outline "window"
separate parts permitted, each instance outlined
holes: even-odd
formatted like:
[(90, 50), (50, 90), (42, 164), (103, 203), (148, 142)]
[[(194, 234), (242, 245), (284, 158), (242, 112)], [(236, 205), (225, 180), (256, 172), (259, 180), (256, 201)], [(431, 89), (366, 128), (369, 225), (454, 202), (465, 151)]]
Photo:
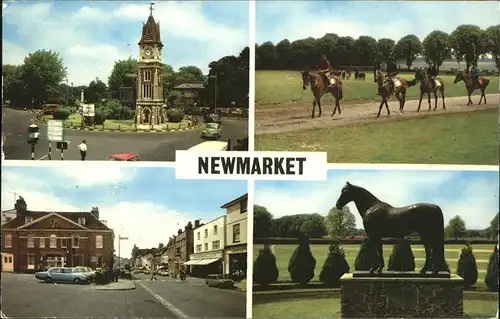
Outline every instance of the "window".
[(6, 249), (7, 247), (10, 248), (12, 247), (12, 236), (9, 234), (7, 234), (4, 239), (5, 239), (4, 247), (5, 245)]
[(240, 213), (244, 213), (248, 211), (247, 210), (248, 198), (243, 199), (240, 203)]
[(217, 241), (213, 241), (212, 244), (212, 250), (216, 250), (220, 249), (220, 242), (218, 239)]
[(35, 269), (35, 255), (28, 255), (28, 263), (27, 268), (30, 269)]
[(214, 225), (213, 229), (214, 229), (213, 233), (214, 231), (214, 235), (217, 235), (218, 231), (218, 229), (217, 225)]
[(27, 247), (30, 248), (34, 248), (35, 246), (35, 240), (33, 236), (34, 235), (28, 235), (27, 243)]
[(50, 248), (57, 248), (57, 236), (54, 234), (53, 233), (50, 237)]
[(103, 248), (103, 236), (99, 235), (97, 235), (96, 238), (96, 248), (101, 249)]
[(204, 250), (207, 251), (209, 250), (208, 245), (208, 243), (205, 243), (204, 246)]
[(200, 244), (196, 246), (196, 252), (198, 253), (202, 251), (202, 245)]
[(83, 225), (87, 224), (86, 223), (86, 221), (85, 217), (78, 217), (78, 224)]
[(77, 237), (73, 237), (72, 240), (72, 247), (75, 248), (79, 248), (79, 238)]
[(151, 71), (149, 70), (145, 70), (147, 71), (144, 71), (143, 75), (144, 75), (143, 77), (144, 81), (148, 81), (147, 82), (151, 81)]
[(12, 257), (13, 256), (9, 256), (8, 259), (8, 263), (12, 263), (13, 262)]
[(67, 238), (61, 238), (61, 248), (67, 248)]
[(152, 98), (152, 84), (143, 84), (143, 98), (147, 99)]
[(197, 239), (200, 240), (200, 232), (197, 232)]
[(240, 242), (240, 224), (237, 224), (233, 225), (233, 243), (236, 243)]
[(208, 236), (208, 229), (205, 229), (204, 232), (204, 237), (207, 238)]
[(25, 224), (26, 224), (32, 221), (32, 217), (30, 216), (26, 216), (25, 219)]
[(39, 247), (41, 248), (45, 248), (45, 244), (46, 240), (45, 238), (39, 238)]

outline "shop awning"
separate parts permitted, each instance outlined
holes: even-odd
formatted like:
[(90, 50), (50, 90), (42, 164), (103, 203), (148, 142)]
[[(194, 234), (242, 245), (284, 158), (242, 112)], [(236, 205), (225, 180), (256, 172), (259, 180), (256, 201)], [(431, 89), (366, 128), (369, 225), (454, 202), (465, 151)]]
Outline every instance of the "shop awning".
[(184, 265), (192, 265), (196, 264), (201, 260), (190, 260), (186, 262), (185, 261)]
[(215, 262), (221, 259), (219, 258), (215, 258), (217, 259), (206, 259), (198, 260), (198, 262), (194, 265), (207, 265)]

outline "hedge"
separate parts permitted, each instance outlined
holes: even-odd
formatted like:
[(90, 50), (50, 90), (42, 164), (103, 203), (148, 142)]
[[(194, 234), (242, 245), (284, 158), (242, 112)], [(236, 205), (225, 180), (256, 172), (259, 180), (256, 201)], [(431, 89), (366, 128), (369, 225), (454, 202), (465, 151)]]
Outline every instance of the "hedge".
[[(247, 118), (249, 113), (248, 108), (217, 108), (216, 112), (219, 116), (224, 117), (230, 117)], [(203, 116), (207, 114), (214, 113), (213, 108), (207, 107), (191, 107), (185, 109), (185, 113), (190, 115)]]
[(233, 289), (234, 287), (234, 281), (230, 279), (219, 279), (215, 280), (212, 280), (208, 281), (208, 287), (210, 287), (222, 289)]

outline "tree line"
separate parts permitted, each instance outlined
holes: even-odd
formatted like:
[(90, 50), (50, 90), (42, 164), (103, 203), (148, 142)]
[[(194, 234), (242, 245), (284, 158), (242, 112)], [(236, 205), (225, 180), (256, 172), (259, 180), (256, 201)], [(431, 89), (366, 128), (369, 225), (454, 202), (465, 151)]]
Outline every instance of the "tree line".
[(334, 67), (339, 66), (347, 67), (351, 66), (380, 67), (381, 63), (397, 65), (403, 62), (409, 70), (416, 58), (423, 57), (427, 63), (432, 62), (439, 68), (446, 59), (453, 59), (459, 62), (465, 62), (467, 72), (472, 64), (477, 63), (480, 58), (489, 53), (500, 71), (500, 25), (496, 25), (483, 29), (475, 25), (461, 25), (449, 34), (440, 30), (435, 30), (431, 32), (422, 40), (413, 34), (406, 35), (397, 41), (389, 38), (376, 39), (369, 36), (361, 36), (356, 39), (348, 36), (340, 36), (334, 33), (328, 33), (320, 38), (309, 37), (291, 42), (287, 39), (283, 39), (275, 45), (272, 41), (268, 41), (256, 46), (256, 70), (270, 70), (281, 69), (285, 70), (317, 68), (321, 54), (325, 54)]
[[(341, 210), (333, 206), (325, 216), (318, 213), (287, 215), (275, 219), (265, 206), (254, 205), (254, 238), (258, 239), (273, 238), (299, 238), (303, 237), (312, 238), (319, 238), (326, 237), (334, 239), (344, 239), (354, 235), (361, 235), (365, 234), (364, 230), (356, 228), (356, 222), (354, 214), (350, 211), (349, 206), (344, 206)], [(482, 230), (467, 229), (465, 221), (458, 215), (450, 219), (444, 230), (447, 238), (452, 239), (475, 238), (497, 238), (499, 226), (499, 215), (498, 212), (491, 221), (489, 226)]]
[[(3, 101), (9, 101), (12, 106), (31, 107), (38, 108), (45, 104), (61, 104), (74, 107), (80, 99), (80, 91), (85, 90), (85, 103), (98, 103), (111, 99), (118, 100), (121, 86), (132, 86), (131, 80), (128, 75), (137, 73), (137, 60), (131, 57), (125, 60), (116, 61), (106, 83), (97, 77), (87, 85), (74, 86), (67, 77), (67, 69), (62, 58), (58, 52), (47, 50), (39, 50), (27, 55), (21, 65), (2, 65), (3, 83)], [(200, 103), (207, 106), (213, 103), (215, 92), (214, 86), (217, 79), (217, 105), (223, 107), (231, 107), (233, 100), (237, 106), (248, 106), (249, 66), (249, 50), (247, 46), (238, 56), (226, 56), (209, 64), (209, 73), (207, 77), (197, 66), (185, 66), (176, 71), (169, 65), (165, 63), (163, 80), (165, 102), (173, 102), (177, 97), (173, 90), (174, 87), (183, 83), (203, 83), (205, 87), (201, 92)], [(216, 79), (210, 75), (216, 75)]]

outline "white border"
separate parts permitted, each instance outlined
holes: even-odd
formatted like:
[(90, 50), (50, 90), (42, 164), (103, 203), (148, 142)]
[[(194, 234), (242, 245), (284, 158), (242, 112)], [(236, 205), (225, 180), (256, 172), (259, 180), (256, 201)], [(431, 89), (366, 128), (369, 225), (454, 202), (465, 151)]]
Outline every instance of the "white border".
[(498, 171), (500, 166), (492, 165), (442, 165), (412, 164), (349, 164), (341, 163), (337, 164), (331, 163), (327, 163), (327, 171), (336, 170), (364, 170), (391, 171), (401, 170), (410, 171)]
[(0, 164), (4, 167), (53, 167), (57, 168), (62, 167), (74, 167), (76, 168), (88, 166), (110, 167), (114, 167), (127, 168), (127, 167), (136, 168), (144, 167), (148, 168), (175, 168), (175, 162), (150, 162), (143, 161), (145, 162), (107, 161), (108, 160), (100, 161), (92, 161), (64, 160), (65, 161), (57, 160), (39, 160), (5, 160)]
[(249, 151), (254, 151), (255, 149), (254, 145), (255, 129), (255, 52), (256, 34), (255, 30), (256, 10), (256, 4), (255, 0), (249, 0), (249, 67), (249, 110), (248, 129), (249, 147)]
[(253, 263), (254, 259), (253, 254), (253, 237), (254, 227), (253, 223), (254, 219), (254, 180), (248, 180), (248, 194), (247, 217), (247, 264), (246, 287), (246, 308), (247, 306), (246, 315), (247, 318), (252, 318), (253, 312)]

